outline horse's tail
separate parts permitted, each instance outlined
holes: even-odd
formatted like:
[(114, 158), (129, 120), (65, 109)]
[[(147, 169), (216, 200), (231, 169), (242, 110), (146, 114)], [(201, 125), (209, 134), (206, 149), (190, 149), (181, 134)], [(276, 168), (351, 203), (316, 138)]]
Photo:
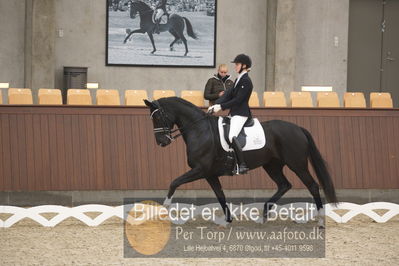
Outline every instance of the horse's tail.
[(185, 17), (182, 18), (185, 20), (187, 28), (187, 34), (194, 39), (198, 39), (198, 38), (193, 29), (191, 22)]
[(316, 173), (318, 179), (322, 187), (327, 200), (330, 203), (337, 203), (339, 199), (337, 199), (333, 182), (327, 168), (326, 163), (323, 158), (318, 149), (311, 134), (310, 134), (308, 130), (301, 128), (307, 138), (309, 144), (310, 156), (310, 160)]

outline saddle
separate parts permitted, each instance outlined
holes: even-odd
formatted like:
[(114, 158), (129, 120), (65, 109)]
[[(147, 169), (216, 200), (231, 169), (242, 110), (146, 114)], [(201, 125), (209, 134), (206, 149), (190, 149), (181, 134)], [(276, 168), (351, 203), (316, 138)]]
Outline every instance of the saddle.
[[(264, 130), (258, 119), (249, 118), (244, 125), (242, 129), (237, 138), (238, 141), (243, 151), (247, 151), (260, 149), (264, 147), (266, 143), (266, 139)], [(227, 152), (233, 151), (228, 136), (229, 135), (231, 118), (229, 117), (219, 117), (218, 122), (218, 127), (220, 143), (223, 149)]]
[[(254, 122), (253, 118), (248, 118), (240, 132), (238, 136), (237, 137), (238, 142), (240, 143), (241, 147), (244, 147), (246, 144), (246, 140), (247, 136), (244, 129), (245, 128), (253, 127), (255, 123)], [(230, 125), (231, 119), (230, 117), (223, 117), (222, 126), (223, 124), (224, 133), (224, 137), (226, 141), (230, 146), (231, 144), (229, 140)]]

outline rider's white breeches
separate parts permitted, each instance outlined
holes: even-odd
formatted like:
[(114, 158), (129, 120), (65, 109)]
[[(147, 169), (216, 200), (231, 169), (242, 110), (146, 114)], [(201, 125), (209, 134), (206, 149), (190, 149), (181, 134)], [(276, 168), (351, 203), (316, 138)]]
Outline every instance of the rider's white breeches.
[(235, 115), (231, 117), (229, 139), (232, 144), (232, 141), (233, 137), (237, 137), (241, 130), (248, 118), (249, 117)]
[(157, 10), (156, 14), (155, 19), (158, 20), (164, 15), (164, 11), (161, 9), (157, 9)]

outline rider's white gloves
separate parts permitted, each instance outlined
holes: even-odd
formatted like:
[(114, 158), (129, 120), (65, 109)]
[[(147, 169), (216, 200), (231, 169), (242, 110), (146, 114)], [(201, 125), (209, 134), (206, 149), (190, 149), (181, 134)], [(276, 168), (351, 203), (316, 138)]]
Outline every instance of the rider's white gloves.
[(221, 105), (219, 104), (215, 104), (217, 105), (210, 106), (208, 109), (208, 113), (216, 113), (222, 110)]

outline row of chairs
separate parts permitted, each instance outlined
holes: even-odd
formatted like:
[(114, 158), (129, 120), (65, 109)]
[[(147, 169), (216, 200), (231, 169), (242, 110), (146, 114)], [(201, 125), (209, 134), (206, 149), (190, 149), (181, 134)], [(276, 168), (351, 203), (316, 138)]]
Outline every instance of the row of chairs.
[[(67, 95), (67, 103), (70, 105), (92, 105), (92, 99), (89, 90), (73, 89), (69, 89)], [(8, 104), (33, 104), (32, 93), (31, 89), (8, 89)], [(97, 105), (120, 105), (120, 98), (118, 90), (113, 90), (99, 89), (96, 93), (96, 97)], [(40, 104), (46, 104), (55, 105), (62, 104), (62, 100), (61, 91), (57, 89), (39, 89), (38, 98)], [(284, 92), (264, 92), (263, 97), (263, 103), (265, 107), (288, 107)], [(370, 108), (393, 108), (393, 102), (390, 93), (380, 93), (376, 92), (370, 94)], [(290, 107), (314, 107), (312, 98), (310, 92), (290, 92)], [(134, 106), (144, 106), (143, 99), (148, 99), (148, 95), (146, 90), (125, 90), (125, 105)], [(339, 99), (336, 92), (317, 92), (317, 107), (340, 107)], [(364, 94), (360, 92), (349, 92), (344, 94), (344, 107), (349, 107), (366, 108), (366, 102)], [(185, 90), (180, 93), (182, 98), (187, 100), (198, 106), (205, 106), (203, 92), (198, 90)], [(164, 97), (171, 97), (176, 95), (174, 90), (154, 90), (153, 95), (154, 100)], [(252, 107), (260, 107), (259, 98), (257, 92), (253, 92), (248, 103)], [(2, 98), (0, 90), (0, 104)]]

